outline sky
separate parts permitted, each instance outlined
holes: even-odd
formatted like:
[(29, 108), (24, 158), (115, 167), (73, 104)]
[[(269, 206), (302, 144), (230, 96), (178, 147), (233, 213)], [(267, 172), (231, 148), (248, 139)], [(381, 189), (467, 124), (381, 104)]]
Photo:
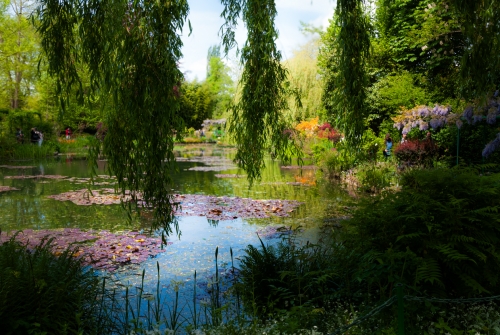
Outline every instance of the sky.
[[(184, 44), (182, 51), (184, 56), (181, 61), (180, 67), (188, 80), (204, 80), (206, 75), (207, 53), (210, 46), (222, 43), (218, 33), (224, 21), (220, 16), (223, 9), (220, 0), (189, 0), (190, 12), (188, 16), (192, 27), (192, 33), (188, 37), (189, 31), (187, 24), (184, 30), (182, 39)], [(307, 23), (326, 28), (328, 21), (333, 15), (335, 1), (331, 0), (276, 0), (278, 14), (275, 24), (280, 36), (276, 43), (282, 54), (283, 60), (292, 57), (294, 50), (307, 41), (307, 37), (302, 34), (299, 29), (301, 21)], [(242, 23), (236, 33), (236, 38), (240, 47), (244, 44), (246, 37), (246, 31)], [(237, 62), (234, 54), (224, 61), (233, 68)]]

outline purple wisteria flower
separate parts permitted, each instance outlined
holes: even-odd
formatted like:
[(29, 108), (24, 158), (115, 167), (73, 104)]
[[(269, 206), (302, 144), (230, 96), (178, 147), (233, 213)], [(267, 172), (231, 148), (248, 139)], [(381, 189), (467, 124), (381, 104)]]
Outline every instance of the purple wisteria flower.
[(418, 128), (422, 131), (424, 131), (428, 130), (429, 126), (430, 125), (426, 122), (422, 122), (424, 121), (420, 122), (420, 127)]
[(420, 117), (427, 117), (429, 115), (429, 111), (428, 108), (424, 107), (418, 110), (418, 115), (419, 113)]
[(436, 129), (440, 127), (441, 123), (441, 120), (437, 118), (434, 118), (430, 120), (429, 125), (433, 128), (431, 129)]
[(498, 97), (499, 95), (499, 90), (496, 90), (494, 93), (494, 97)]
[(495, 138), (495, 139), (488, 143), (485, 147), (482, 152), (482, 156), (486, 158), (489, 156), (500, 147), (500, 132)]
[(487, 115), (486, 120), (488, 124), (492, 125), (496, 123), (496, 118), (497, 116), (495, 111), (491, 112), (491, 110)]
[(394, 124), (394, 127), (398, 129), (398, 131), (399, 129), (400, 131), (403, 126), (402, 122), (398, 122)]
[(462, 116), (466, 119), (469, 124), (472, 122), (473, 112), (473, 108), (472, 106), (468, 106), (464, 111)]

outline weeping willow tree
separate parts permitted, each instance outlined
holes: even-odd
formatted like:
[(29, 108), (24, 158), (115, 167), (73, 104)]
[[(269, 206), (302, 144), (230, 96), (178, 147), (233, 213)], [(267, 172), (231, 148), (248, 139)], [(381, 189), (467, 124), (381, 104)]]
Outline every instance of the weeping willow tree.
[(366, 12), (363, 0), (338, 0), (334, 18), (326, 34), (326, 44), (321, 53), (321, 58), (323, 63), (325, 82), (323, 97), (324, 105), (327, 111), (334, 119), (334, 124), (344, 133), (346, 141), (355, 149), (360, 144), (365, 127), (365, 120), (367, 113), (366, 101), (368, 81), (366, 70), (366, 64), (370, 54), (370, 36), (371, 26), (369, 17)]
[[(33, 19), (41, 36), (41, 44), (47, 59), (49, 74), (56, 78), (63, 109), (68, 95), (76, 86), (80, 102), (90, 92), (85, 92), (77, 69), (80, 65), (88, 68), (91, 80), (90, 91), (111, 100), (111, 107), (104, 117), (107, 132), (102, 144), (103, 152), (108, 160), (109, 172), (116, 175), (119, 188), (123, 194), (130, 192), (135, 202), (154, 209), (154, 228), (163, 228), (166, 234), (173, 233), (172, 223), (177, 228), (170, 192), (175, 164), (173, 149), (175, 137), (184, 128), (179, 110), (180, 90), (183, 76), (178, 67), (182, 44), (180, 36), (189, 10), (187, 0), (130, 1), (126, 0), (42, 0)], [(286, 72), (280, 64), (281, 56), (274, 43), (278, 35), (273, 23), (276, 13), (274, 0), (261, 1), (253, 0), (222, 0), (226, 8), (223, 14), (227, 21), (223, 33), (226, 48), (230, 48), (234, 42), (234, 29), (237, 17), (241, 14), (248, 29), (248, 40), (242, 50), (241, 62), (245, 64), (243, 75), (243, 92), (241, 101), (233, 107), (234, 116), (231, 129), (238, 144), (237, 163), (247, 171), (250, 181), (259, 177), (264, 164), (264, 155), (267, 150), (284, 160), (292, 154), (287, 125), (280, 112), (286, 108)], [(101, 144), (96, 142), (92, 155), (94, 160)], [(133, 208), (129, 202), (128, 208), (130, 214)]]
[[(184, 77), (178, 67), (182, 43), (179, 35), (186, 20), (189, 8), (186, 0), (168, 1), (84, 0), (47, 0), (40, 3), (34, 21), (41, 36), (41, 43), (47, 58), (49, 74), (57, 79), (59, 95), (63, 97), (76, 85), (81, 99), (89, 92), (83, 92), (81, 79), (76, 68), (83, 64), (90, 72), (92, 92), (112, 99), (112, 107), (104, 117), (108, 130), (103, 142), (103, 151), (107, 158), (110, 172), (116, 175), (119, 188), (123, 194), (130, 192), (135, 202), (154, 209), (154, 228), (163, 228), (166, 234), (172, 233), (172, 222), (177, 229), (170, 193), (174, 163), (173, 148), (175, 136), (183, 129), (182, 119), (179, 115), (179, 86)], [(65, 100), (62, 98), (60, 103), (64, 106)]]
[(250, 182), (260, 178), (261, 169), (265, 166), (264, 157), (267, 152), (283, 161), (289, 161), (292, 155), (300, 156), (300, 151), (293, 141), (292, 130), (284, 115), (284, 110), (288, 109), (287, 98), (291, 92), (288, 88), (287, 73), (281, 62), (282, 56), (275, 43), (278, 37), (278, 33), (274, 25), (274, 20), (277, 14), (275, 0), (221, 0), (225, 8), (222, 14), (226, 21), (221, 30), (224, 45), (226, 53), (236, 45), (234, 29), (240, 16), (245, 24), (248, 32), (248, 38), (241, 51), (240, 61), (243, 67), (240, 83), (242, 88), (240, 100), (231, 107), (232, 114), (229, 130), (237, 144), (236, 163), (246, 171)]

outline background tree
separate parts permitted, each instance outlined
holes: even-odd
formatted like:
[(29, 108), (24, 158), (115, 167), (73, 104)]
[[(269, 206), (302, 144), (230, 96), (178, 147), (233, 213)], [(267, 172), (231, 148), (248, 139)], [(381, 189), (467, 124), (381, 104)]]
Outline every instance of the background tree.
[(6, 108), (17, 109), (25, 107), (26, 101), (35, 91), (34, 87), (36, 82), (38, 54), (38, 42), (34, 27), (30, 23), (28, 19), (33, 7), (33, 2), (21, 0), (11, 0), (7, 8), (4, 4), (2, 14), (3, 18), (0, 22), (0, 81), (3, 104)]
[(230, 68), (222, 60), (220, 52), (220, 46), (213, 46), (209, 48), (207, 59), (207, 74), (205, 83), (214, 100), (213, 109), (210, 117), (216, 118), (220, 118), (226, 115), (235, 93), (235, 86), (230, 74)]
[(290, 97), (288, 101), (290, 108), (290, 113), (293, 120), (297, 122), (315, 117), (320, 114), (325, 119), (324, 110), (321, 102), (321, 98), (323, 90), (323, 79), (319, 72), (317, 60), (320, 43), (319, 34), (320, 30), (303, 24), (303, 33), (310, 37), (309, 41), (294, 50), (293, 56), (284, 62), (285, 67), (287, 68), (290, 85), (300, 93), (301, 105), (296, 105), (294, 97)]
[(181, 86), (180, 109), (180, 113), (182, 116), (186, 128), (200, 129), (204, 120), (212, 118), (214, 107), (216, 100), (207, 84), (195, 82), (184, 82)]

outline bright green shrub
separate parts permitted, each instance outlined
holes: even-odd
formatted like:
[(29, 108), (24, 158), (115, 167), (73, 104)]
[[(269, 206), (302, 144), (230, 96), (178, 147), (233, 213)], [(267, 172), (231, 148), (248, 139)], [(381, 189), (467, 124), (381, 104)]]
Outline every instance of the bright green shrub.
[(361, 189), (366, 192), (377, 193), (390, 186), (391, 186), (391, 181), (395, 179), (396, 176), (394, 164), (385, 162), (381, 162), (377, 163), (370, 163), (359, 165), (356, 170), (356, 176), (359, 180)]
[(322, 167), (329, 174), (333, 176), (339, 176), (341, 172), (346, 171), (354, 167), (358, 161), (357, 155), (350, 150), (344, 142), (338, 142), (337, 147), (325, 152), (323, 159)]

